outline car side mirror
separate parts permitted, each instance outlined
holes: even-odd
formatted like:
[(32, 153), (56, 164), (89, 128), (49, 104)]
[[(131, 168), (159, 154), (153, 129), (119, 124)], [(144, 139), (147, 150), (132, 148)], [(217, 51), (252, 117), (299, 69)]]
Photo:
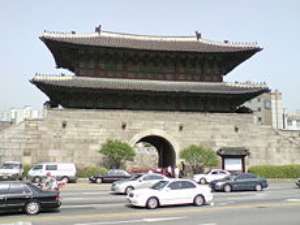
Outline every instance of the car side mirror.
[(142, 182), (142, 179), (137, 180), (140, 182)]
[(165, 190), (168, 192), (171, 190), (168, 186)]

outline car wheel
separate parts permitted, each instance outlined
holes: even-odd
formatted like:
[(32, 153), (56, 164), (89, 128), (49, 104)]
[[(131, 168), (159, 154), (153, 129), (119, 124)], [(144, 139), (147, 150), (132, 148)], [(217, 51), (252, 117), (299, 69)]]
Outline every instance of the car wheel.
[(150, 209), (154, 209), (158, 207), (159, 206), (159, 202), (157, 198), (153, 197), (152, 197), (148, 199), (146, 205), (147, 208)]
[(125, 193), (128, 195), (130, 192), (134, 190), (135, 189), (131, 186), (130, 186), (125, 189)]
[(193, 200), (195, 206), (201, 206), (205, 204), (205, 200), (203, 196), (202, 195), (198, 195), (194, 198), (194, 202)]
[(102, 183), (102, 179), (100, 178), (96, 178), (96, 183), (98, 184)]
[(256, 184), (255, 189), (257, 191), (262, 191), (262, 189), (263, 189), (261, 184)]
[(33, 180), (34, 183), (38, 183), (41, 182), (42, 178), (41, 180), (41, 177), (34, 177)]
[(62, 181), (65, 183), (69, 183), (70, 181), (69, 177), (63, 177)]
[(25, 207), (25, 212), (29, 215), (34, 215), (38, 214), (40, 210), (40, 206), (38, 202), (36, 202), (32, 201), (32, 202), (27, 203)]
[(205, 178), (201, 178), (200, 180), (200, 184), (206, 184), (207, 182)]
[(232, 191), (232, 187), (228, 184), (224, 186), (224, 191), (227, 192), (231, 192)]

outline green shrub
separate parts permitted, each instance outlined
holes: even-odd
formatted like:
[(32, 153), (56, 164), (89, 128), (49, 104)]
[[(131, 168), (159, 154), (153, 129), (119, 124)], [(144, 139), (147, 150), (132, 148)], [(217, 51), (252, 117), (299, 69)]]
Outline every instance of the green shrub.
[(266, 165), (256, 166), (250, 167), (248, 171), (257, 175), (260, 176), (267, 178), (296, 178), (300, 177), (300, 164), (292, 164), (290, 165), (277, 166), (275, 165)]
[(136, 154), (133, 148), (128, 144), (119, 140), (107, 140), (101, 147), (101, 148), (98, 152), (104, 155), (108, 161), (109, 163), (109, 167), (112, 168), (118, 168), (122, 167), (125, 161), (132, 161), (134, 158)]
[(77, 174), (78, 177), (80, 177), (84, 178), (96, 175), (103, 175), (107, 173), (107, 169), (103, 167), (89, 166), (91, 167), (81, 168), (83, 169), (78, 169)]
[(213, 167), (218, 165), (218, 159), (216, 154), (211, 148), (199, 145), (200, 146), (195, 145), (191, 145), (181, 151), (180, 154), (180, 158), (184, 159), (188, 165), (189, 166), (190, 166), (193, 172), (193, 173), (202, 172), (203, 172), (205, 167)]

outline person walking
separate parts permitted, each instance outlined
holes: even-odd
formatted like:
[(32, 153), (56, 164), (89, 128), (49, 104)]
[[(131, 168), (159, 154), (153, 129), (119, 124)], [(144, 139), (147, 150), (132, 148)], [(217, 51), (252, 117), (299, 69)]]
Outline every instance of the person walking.
[(44, 190), (52, 191), (56, 190), (54, 191), (58, 191), (58, 183), (55, 177), (51, 175), (51, 173), (49, 172), (45, 175), (47, 176), (44, 182), (43, 187)]
[(176, 166), (174, 170), (174, 172), (175, 178), (179, 178), (179, 176), (180, 172), (178, 167)]

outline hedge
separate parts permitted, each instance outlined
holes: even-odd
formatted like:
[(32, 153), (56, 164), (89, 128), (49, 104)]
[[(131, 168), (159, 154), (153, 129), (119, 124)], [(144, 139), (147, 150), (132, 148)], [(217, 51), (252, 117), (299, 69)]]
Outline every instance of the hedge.
[(284, 165), (280, 166), (272, 165), (266, 165), (256, 166), (250, 167), (248, 171), (257, 175), (257, 176), (261, 176), (267, 178), (299, 178), (300, 176), (300, 164), (292, 164), (290, 165)]
[(91, 166), (90, 167), (82, 168), (83, 169), (78, 169), (77, 174), (78, 177), (80, 177), (84, 178), (96, 175), (103, 175), (107, 173), (107, 169), (103, 167), (99, 167)]

